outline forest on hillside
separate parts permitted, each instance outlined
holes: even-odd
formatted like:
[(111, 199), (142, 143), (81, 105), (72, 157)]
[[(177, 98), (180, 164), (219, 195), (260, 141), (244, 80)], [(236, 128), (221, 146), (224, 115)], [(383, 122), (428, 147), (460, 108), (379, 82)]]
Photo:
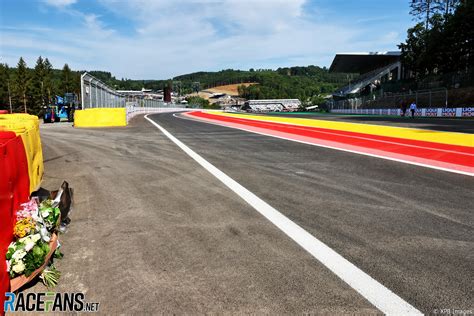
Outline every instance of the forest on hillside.
[(306, 67), (296, 67), (278, 68), (277, 70), (265, 69), (236, 70), (230, 69), (223, 70), (216, 72), (199, 72), (177, 76), (168, 80), (146, 80), (116, 79), (110, 72), (95, 71), (89, 72), (93, 75), (111, 86), (121, 90), (139, 90), (143, 88), (155, 90), (161, 90), (167, 85), (171, 85), (175, 92), (183, 95), (217, 86), (242, 83), (253, 82), (259, 83), (259, 85), (239, 89), (240, 95), (245, 98), (257, 99), (268, 98), (297, 98), (303, 100), (308, 100), (314, 97), (318, 97), (330, 93), (339, 87), (348, 83), (348, 80), (355, 78), (355, 74), (337, 74), (329, 73), (328, 69), (315, 66), (308, 66)]
[[(177, 94), (183, 95), (221, 85), (251, 82), (259, 83), (259, 85), (247, 87), (240, 87), (239, 92), (242, 97), (250, 99), (277, 98), (297, 98), (303, 101), (319, 100), (323, 96), (332, 92), (340, 86), (347, 84), (349, 79), (354, 78), (354, 74), (330, 74), (327, 69), (315, 66), (297, 67), (280, 68), (276, 70), (266, 69), (251, 69), (247, 71), (229, 69), (216, 72), (199, 72), (178, 76), (168, 80), (135, 80), (123, 78), (117, 79), (110, 72), (102, 71), (89, 71), (90, 74), (117, 90), (132, 90), (151, 89), (155, 91), (161, 90), (169, 84)], [(70, 92), (80, 95), (80, 75), (85, 71), (73, 71), (66, 63), (62, 70), (54, 69), (48, 59), (39, 56), (34, 68), (29, 68), (22, 57), (14, 69), (5, 64), (0, 64), (0, 109), (8, 109), (11, 96), (13, 110), (18, 112), (26, 110), (30, 113), (36, 114), (40, 113), (43, 105), (53, 102), (54, 96)]]

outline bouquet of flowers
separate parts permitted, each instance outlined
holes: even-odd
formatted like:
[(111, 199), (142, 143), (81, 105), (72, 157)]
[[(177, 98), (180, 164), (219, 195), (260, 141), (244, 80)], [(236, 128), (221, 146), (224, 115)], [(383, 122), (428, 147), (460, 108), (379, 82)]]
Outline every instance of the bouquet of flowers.
[(59, 223), (60, 211), (58, 207), (54, 206), (54, 201), (46, 200), (40, 203), (34, 198), (28, 202), (21, 205), (22, 209), (17, 212), (17, 221), (14, 227), (14, 241), (10, 244), (6, 255), (7, 265), (7, 270), (12, 278), (23, 275), (30, 276), (34, 271), (42, 266), (45, 262), (46, 257), (50, 251), (50, 244), (51, 236), (57, 229)]

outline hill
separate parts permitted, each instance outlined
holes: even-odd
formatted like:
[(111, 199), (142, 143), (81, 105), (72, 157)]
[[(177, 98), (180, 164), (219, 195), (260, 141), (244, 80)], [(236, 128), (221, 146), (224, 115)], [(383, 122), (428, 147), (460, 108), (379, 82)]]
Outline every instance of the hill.
[[(139, 90), (143, 88), (155, 90), (161, 90), (166, 86), (171, 85), (174, 92), (183, 95), (205, 90), (214, 93), (225, 93), (251, 99), (297, 98), (303, 101), (310, 101), (321, 100), (321, 96), (333, 92), (339, 87), (347, 84), (347, 74), (330, 74), (327, 69), (315, 66), (306, 67), (294, 67), (280, 68), (276, 70), (266, 69), (251, 69), (247, 71), (228, 69), (215, 72), (199, 72), (182, 75), (168, 80), (134, 80), (123, 78), (117, 79), (110, 72), (102, 71), (88, 71), (94, 76), (110, 86), (122, 90)], [(47, 90), (51, 98), (55, 95), (62, 95), (66, 92), (73, 92), (80, 95), (80, 74), (84, 71), (72, 70), (66, 77), (60, 69), (50, 69), (51, 88)], [(43, 103), (40, 92), (40, 83), (32, 68), (27, 68), (26, 72), (29, 82), (26, 95), (28, 106), (32, 113), (39, 113)], [(0, 74), (0, 108), (8, 108), (8, 91), (7, 82), (14, 82), (17, 75), (17, 69), (1, 65)], [(22, 96), (13, 95), (13, 102), (15, 106), (20, 108)], [(69, 78), (70, 84), (64, 85), (64, 78)]]
[[(280, 68), (276, 70), (266, 69), (251, 69), (247, 71), (228, 69), (215, 72), (198, 72), (178, 76), (168, 80), (143, 80), (117, 79), (108, 72), (94, 71), (90, 73), (108, 84), (124, 90), (139, 90), (143, 88), (155, 90), (160, 90), (171, 84), (174, 92), (185, 95), (202, 91), (215, 91), (215, 93), (225, 93), (229, 92), (233, 95), (237, 94), (243, 98), (252, 99), (283, 98), (297, 98), (303, 101), (309, 101), (334, 91), (339, 87), (348, 84), (348, 75), (329, 73), (325, 67), (312, 66), (302, 67), (292, 67)], [(205, 93), (199, 94), (206, 97)], [(243, 87), (239, 88), (243, 83)]]

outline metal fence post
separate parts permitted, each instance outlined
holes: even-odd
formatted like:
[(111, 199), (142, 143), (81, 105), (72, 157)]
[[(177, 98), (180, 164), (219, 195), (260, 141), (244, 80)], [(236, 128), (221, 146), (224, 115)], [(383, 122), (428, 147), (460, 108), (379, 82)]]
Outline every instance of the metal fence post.
[(97, 82), (94, 88), (95, 94), (95, 107), (100, 107), (99, 97), (99, 93), (100, 93), (99, 89), (97, 85)]
[(82, 74), (81, 77), (81, 82), (80, 80), (81, 84), (81, 109), (84, 109), (85, 98), (84, 91), (84, 78), (85, 74)]
[(90, 80), (89, 82), (89, 108), (93, 107), (92, 106), (92, 85)]
[(448, 89), (445, 89), (445, 106), (447, 109), (448, 105)]

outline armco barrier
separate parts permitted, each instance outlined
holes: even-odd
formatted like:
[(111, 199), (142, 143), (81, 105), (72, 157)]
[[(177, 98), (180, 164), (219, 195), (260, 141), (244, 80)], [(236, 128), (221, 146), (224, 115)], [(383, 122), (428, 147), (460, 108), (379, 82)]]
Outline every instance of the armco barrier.
[(127, 125), (127, 117), (125, 108), (93, 108), (89, 109), (81, 110), (76, 110), (74, 116), (74, 127), (118, 127)]
[[(474, 107), (466, 107), (464, 108), (420, 108), (415, 112), (415, 116), (430, 117), (474, 117)], [(349, 114), (358, 114), (381, 115), (392, 115), (401, 116), (401, 109), (334, 109), (330, 112), (336, 113)], [(409, 116), (411, 114), (408, 108), (405, 115)]]
[(167, 113), (171, 112), (190, 111), (199, 110), (203, 110), (201, 109), (195, 109), (180, 107), (162, 107), (158, 108), (148, 107), (142, 107), (128, 106), (126, 107), (127, 119), (127, 123), (134, 117), (141, 114)]

